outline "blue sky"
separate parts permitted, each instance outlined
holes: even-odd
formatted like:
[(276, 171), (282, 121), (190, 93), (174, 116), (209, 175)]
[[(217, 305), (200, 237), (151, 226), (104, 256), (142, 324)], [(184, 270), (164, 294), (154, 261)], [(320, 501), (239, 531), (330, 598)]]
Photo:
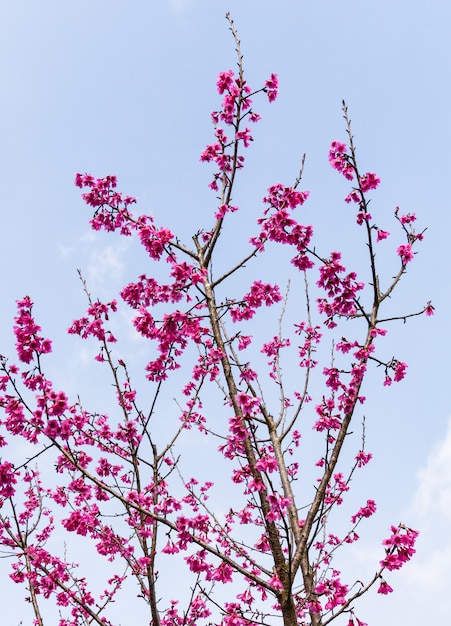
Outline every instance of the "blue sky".
[[(139, 198), (140, 206), (187, 239), (215, 209), (207, 186), (212, 171), (198, 161), (200, 153), (211, 138), (210, 111), (217, 106), (215, 75), (235, 65), (233, 44), (224, 16), (229, 9), (240, 32), (248, 82), (258, 88), (272, 71), (280, 76), (280, 96), (276, 103), (259, 107), (264, 120), (258, 125), (238, 193), (240, 206), (249, 205), (253, 214), (268, 185), (280, 181), (288, 184), (295, 179), (303, 152), (307, 155), (303, 186), (312, 193), (306, 211), (326, 249), (346, 247), (352, 237), (342, 216), (347, 186), (327, 165), (327, 152), (331, 139), (346, 139), (340, 104), (344, 97), (349, 107), (362, 168), (376, 172), (383, 181), (374, 198), (375, 209), (388, 221), (394, 206), (417, 213), (419, 223), (427, 227), (426, 240), (397, 296), (407, 310), (419, 308), (430, 298), (438, 310), (433, 320), (417, 319), (392, 331), (393, 350), (409, 363), (409, 377), (399, 386), (383, 393), (378, 386), (367, 406), (369, 447), (376, 457), (368, 472), (368, 490), (380, 506), (373, 533), (355, 558), (365, 565), (390, 523), (402, 520), (422, 532), (416, 560), (390, 581), (396, 589), (393, 596), (363, 599), (360, 614), (371, 626), (441, 622), (448, 615), (447, 584), (451, 577), (451, 434), (449, 402), (449, 323), (450, 297), (448, 261), (450, 222), (449, 198), (451, 90), (449, 86), (451, 5), (446, 0), (341, 0), (271, 2), (266, 0), (132, 0), (18, 1), (0, 6), (0, 180), (2, 227), (0, 231), (2, 303), (0, 314), (0, 353), (12, 352), (11, 329), (16, 300), (28, 293), (36, 302), (37, 315), (58, 346), (54, 367), (73, 391), (86, 384), (77, 369), (87, 356), (74, 339), (65, 337), (64, 330), (85, 306), (75, 269), (81, 267), (100, 298), (121, 287), (127, 277), (142, 271), (126, 265), (133, 258), (126, 243), (89, 233), (88, 215), (72, 182), (75, 171), (118, 175), (121, 190)], [(3, 622), (8, 626), (31, 620), (15, 608)], [(0, 560), (0, 575), (7, 567)]]

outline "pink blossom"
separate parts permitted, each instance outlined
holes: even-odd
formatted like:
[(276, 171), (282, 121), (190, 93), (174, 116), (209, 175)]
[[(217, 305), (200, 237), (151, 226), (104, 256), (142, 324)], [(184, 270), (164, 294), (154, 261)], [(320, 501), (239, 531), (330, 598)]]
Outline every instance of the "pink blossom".
[(272, 456), (267, 455), (257, 460), (255, 467), (260, 471), (271, 473), (277, 471), (278, 467), (276, 459)]
[(394, 378), (395, 382), (398, 382), (405, 378), (407, 368), (407, 364), (403, 362), (398, 361), (394, 361), (394, 371), (395, 369)]
[(239, 392), (235, 397), (237, 402), (243, 411), (244, 415), (251, 415), (257, 413), (259, 409), (261, 403), (261, 399), (257, 397), (250, 396), (243, 392)]
[(252, 337), (248, 335), (240, 335), (239, 338), (238, 344), (238, 348), (239, 350), (243, 350), (247, 348), (251, 343), (252, 341)]
[(400, 245), (397, 249), (397, 253), (401, 258), (403, 265), (407, 265), (414, 257), (411, 244), (402, 244), (404, 245)]
[(228, 563), (222, 562), (219, 566), (214, 569), (209, 575), (208, 580), (219, 581), (225, 584), (226, 583), (232, 582), (233, 578), (233, 569)]
[(374, 500), (368, 500), (366, 506), (360, 508), (356, 514), (351, 517), (351, 521), (355, 524), (359, 520), (363, 518), (368, 518), (375, 513), (376, 509), (376, 504)]
[(357, 224), (361, 226), (362, 224), (367, 223), (372, 219), (372, 215), (366, 210), (362, 210), (357, 213), (356, 222)]
[(12, 464), (8, 461), (4, 461), (4, 462), (0, 464), (0, 495), (4, 498), (8, 498), (13, 496), (15, 492), (14, 486), (17, 482), (16, 473)]
[(349, 157), (346, 153), (347, 148), (346, 144), (334, 140), (331, 144), (329, 152), (329, 161), (332, 167), (344, 175), (347, 180), (352, 180), (354, 177), (354, 169), (349, 161)]
[(383, 580), (382, 580), (378, 589), (378, 593), (381, 594), (386, 595), (394, 591), (393, 590), (393, 589), (388, 583)]
[(345, 202), (349, 204), (350, 202), (359, 203), (362, 201), (360, 190), (356, 189), (353, 189), (345, 198)]
[(237, 595), (237, 598), (243, 602), (244, 603), (249, 605), (250, 606), (252, 605), (254, 601), (254, 597), (253, 597), (251, 592), (249, 588), (246, 591), (242, 593)]
[(280, 210), (288, 207), (292, 209), (296, 208), (298, 205), (302, 205), (306, 200), (310, 192), (300, 192), (290, 187), (287, 187), (279, 183), (271, 186), (268, 190), (268, 195), (263, 198), (264, 202)]
[(253, 140), (250, 129), (247, 127), (242, 131), (238, 131), (235, 136), (236, 141), (242, 141), (245, 148), (249, 147), (250, 144)]
[(234, 322), (248, 320), (253, 317), (257, 309), (263, 305), (270, 306), (282, 300), (278, 285), (265, 284), (261, 281), (254, 281), (249, 292), (245, 294), (241, 303), (230, 309), (231, 318)]
[(386, 556), (381, 562), (381, 566), (386, 568), (390, 571), (400, 569), (412, 557), (415, 552), (414, 545), (419, 533), (400, 524), (399, 527), (391, 526), (392, 535), (383, 541), (383, 545), (386, 546)]
[(325, 595), (327, 599), (324, 608), (327, 610), (332, 610), (338, 606), (345, 604), (348, 591), (348, 586), (341, 583), (340, 578), (337, 576), (327, 580), (320, 581), (315, 588), (315, 593), (320, 596)]
[(220, 73), (217, 80), (217, 84), (218, 94), (222, 94), (226, 91), (230, 90), (230, 89), (233, 84), (234, 73), (231, 69)]
[(175, 554), (179, 552), (179, 549), (170, 539), (165, 546), (166, 547), (162, 548), (162, 552), (168, 554)]
[(276, 590), (283, 590), (283, 586), (281, 582), (279, 577), (275, 574), (269, 579), (268, 583)]
[(357, 454), (355, 458), (357, 462), (358, 467), (361, 467), (367, 464), (371, 459), (373, 455), (370, 453), (366, 453), (362, 450)]
[(380, 179), (373, 173), (369, 173), (369, 172), (360, 177), (360, 185), (363, 192), (366, 192), (377, 188), (380, 183)]
[(238, 207), (225, 204), (224, 204), (220, 206), (218, 210), (215, 214), (215, 219), (220, 220), (218, 219), (223, 219), (228, 212), (234, 212), (238, 210)]
[(25, 363), (30, 363), (32, 359), (42, 354), (46, 354), (51, 352), (51, 341), (42, 337), (38, 334), (41, 329), (35, 322), (32, 316), (33, 301), (27, 296), (21, 300), (17, 301), (18, 313), (14, 319), (16, 323), (14, 327), (14, 332), (17, 340), (16, 347), (19, 359)]
[(264, 89), (266, 92), (270, 103), (276, 100), (278, 93), (278, 78), (277, 74), (272, 73), (269, 79), (265, 81), (265, 87)]
[(379, 242), (387, 238), (390, 234), (389, 232), (378, 228), (377, 231), (377, 242)]
[(268, 540), (266, 536), (267, 535), (262, 535), (259, 540), (255, 543), (255, 548), (260, 551), (265, 552), (269, 552), (271, 548)]
[[(410, 224), (416, 221), (416, 217), (415, 213), (409, 213), (406, 215), (402, 215), (399, 217), (399, 221), (400, 221), (402, 225)], [(396, 211), (399, 210), (397, 206)]]

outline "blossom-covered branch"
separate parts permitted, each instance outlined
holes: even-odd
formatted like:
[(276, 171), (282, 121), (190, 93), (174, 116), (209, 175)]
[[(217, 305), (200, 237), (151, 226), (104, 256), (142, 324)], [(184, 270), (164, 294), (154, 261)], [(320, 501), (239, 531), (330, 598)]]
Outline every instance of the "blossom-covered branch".
[[(106, 370), (112, 383), (103, 393), (103, 411), (86, 409), (79, 396), (74, 401), (47, 372), (53, 346), (35, 319), (34, 304), (27, 296), (18, 301), (14, 327), (18, 364), (0, 357), (0, 543), (12, 559), (11, 580), (27, 586), (35, 624), (44, 624), (47, 606), (52, 600), (60, 615), (59, 626), (118, 623), (113, 606), (130, 601), (129, 584), (135, 584), (143, 622), (158, 626), (246, 626), (279, 622), (287, 626), (324, 626), (344, 614), (350, 626), (362, 625), (355, 602), (376, 585), (381, 596), (393, 591), (387, 579), (413, 557), (417, 532), (402, 524), (392, 526), (369, 580), (344, 576), (339, 562), (359, 539), (358, 531), (378, 508), (370, 494), (362, 504), (350, 499), (351, 478), (371, 461), (364, 434), (358, 443), (350, 435), (363, 421), (364, 381), (372, 368), (382, 389), (404, 379), (408, 368), (401, 355), (387, 355), (387, 337), (398, 328), (395, 322), (435, 311), (431, 303), (394, 315), (384, 308), (411, 265), (426, 230), (415, 231), (416, 214), (393, 209), (394, 237), (380, 219), (375, 202), (381, 180), (374, 172), (359, 168), (347, 107), (343, 106), (348, 143), (332, 140), (328, 156), (330, 165), (350, 183), (342, 211), (353, 232), (346, 245), (366, 250), (367, 268), (346, 268), (347, 249), (324, 250), (312, 224), (305, 223), (303, 206), (312, 201), (308, 191), (300, 189), (305, 160), (293, 185), (268, 180), (256, 225), (249, 226), (235, 181), (244, 173), (246, 151), (254, 145), (253, 126), (262, 120), (253, 103), (261, 96), (272, 106), (278, 95), (278, 76), (272, 72), (259, 89), (252, 89), (245, 78), (241, 46), (234, 23), (227, 15), (237, 51), (237, 70), (222, 71), (215, 82), (220, 101), (212, 114), (213, 138), (201, 153), (200, 160), (213, 168), (211, 221), (185, 244), (154, 216), (134, 211), (138, 200), (117, 190), (117, 177), (76, 174), (75, 183), (92, 212), (90, 227), (133, 239), (148, 257), (147, 268), (106, 303), (93, 298), (80, 272), (87, 301), (87, 312), (73, 320), (67, 332), (96, 347), (95, 366)], [(91, 576), (89, 562), (77, 565), (57, 552), (63, 535), (70, 549), (70, 537), (82, 538), (105, 563), (102, 591)], [(142, 373), (127, 353), (121, 331), (124, 309), (133, 316), (131, 329), (146, 346)], [(381, 286), (380, 263), (392, 239), (393, 278)], [(289, 261), (278, 272), (291, 287), (268, 278), (268, 266), (279, 262), (279, 249), (288, 251)], [(335, 509), (349, 507), (349, 527), (339, 534), (331, 528)], [(175, 568), (188, 593), (179, 593), (167, 571)], [(235, 234), (247, 231), (247, 243), (235, 253)], [(38, 474), (35, 461), (55, 472)], [(24, 457), (17, 459), (17, 440), (23, 443)], [(351, 460), (342, 452), (354, 444)]]

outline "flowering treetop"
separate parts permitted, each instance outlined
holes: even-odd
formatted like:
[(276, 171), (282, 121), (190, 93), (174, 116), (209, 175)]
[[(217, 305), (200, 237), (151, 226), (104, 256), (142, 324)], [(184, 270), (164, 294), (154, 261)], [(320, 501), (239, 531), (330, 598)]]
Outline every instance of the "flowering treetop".
[[(413, 556), (417, 532), (402, 524), (392, 526), (370, 580), (344, 580), (339, 563), (340, 552), (358, 541), (358, 526), (377, 511), (372, 498), (352, 509), (347, 530), (333, 533), (331, 513), (347, 500), (352, 475), (373, 458), (365, 448), (364, 430), (351, 464), (341, 458), (351, 423), (362, 422), (363, 382), (372, 365), (382, 370), (381, 386), (404, 379), (407, 365), (396, 357), (385, 358), (377, 344), (396, 320), (434, 312), (430, 302), (415, 312), (386, 317), (383, 308), (410, 265), (424, 232), (415, 231), (416, 215), (395, 209), (396, 238), (394, 278), (385, 285), (380, 284), (375, 249), (390, 235), (369, 212), (369, 194), (377, 190), (381, 179), (373, 172), (360, 173), (347, 110), (343, 104), (348, 142), (332, 141), (329, 164), (351, 184), (344, 202), (356, 206), (355, 219), (366, 247), (370, 281), (366, 284), (345, 267), (341, 251), (320, 254), (313, 227), (302, 222), (302, 208), (310, 193), (299, 190), (303, 169), (293, 184), (272, 183), (263, 198), (263, 209), (241, 258), (217, 275), (214, 264), (225, 221), (240, 210), (233, 198), (236, 178), (245, 166), (244, 152), (253, 144), (252, 125), (261, 120), (252, 103), (262, 93), (272, 104), (278, 95), (278, 75), (272, 74), (261, 89), (253, 91), (245, 80), (239, 39), (229, 16), (238, 54), (238, 71), (223, 71), (216, 80), (221, 106), (212, 113), (214, 140), (201, 152), (201, 161), (214, 166), (210, 187), (215, 196), (211, 225), (195, 233), (187, 246), (151, 216), (132, 213), (137, 199), (118, 192), (116, 178), (76, 174), (75, 183), (94, 212), (90, 227), (136, 238), (152, 262), (166, 267), (167, 281), (157, 279), (153, 269), (122, 288), (119, 298), (134, 311), (133, 329), (153, 346), (145, 370), (147, 383), (143, 394), (134, 381), (109, 322), (118, 310), (118, 301), (103, 302), (93, 299), (83, 281), (89, 304), (85, 315), (73, 321), (67, 332), (98, 345), (96, 360), (110, 371), (118, 410), (105, 414), (91, 412), (58, 388), (46, 375), (45, 364), (52, 347), (34, 318), (32, 300), (20, 299), (14, 328), (19, 366), (1, 358), (0, 394), (2, 459), (0, 465), (0, 541), (13, 557), (11, 579), (27, 586), (36, 624), (45, 624), (45, 600), (52, 599), (60, 613), (59, 625), (115, 624), (114, 605), (131, 579), (136, 582), (138, 599), (148, 610), (147, 622), (157, 626), (247, 626), (251, 624), (324, 625), (341, 616), (349, 626), (364, 623), (356, 617), (356, 600), (375, 585), (381, 595), (392, 591), (385, 574), (401, 567)], [(284, 324), (285, 311), (292, 303), (279, 286), (260, 276), (259, 260), (275, 246), (289, 247), (292, 269), (305, 285), (305, 313), (295, 302), (295, 323)], [(85, 538), (114, 569), (97, 596), (88, 575), (53, 549), (56, 528)], [(206, 437), (228, 469), (225, 477), (191, 475), (190, 458), (180, 452), (184, 437), (195, 428)], [(175, 370), (183, 370), (184, 381), (178, 393), (178, 421), (167, 420), (162, 390), (174, 380)], [(313, 430), (317, 447), (315, 484), (310, 485), (301, 466), (309, 459), (301, 441), (305, 429)], [(189, 591), (178, 597), (176, 588), (167, 593), (158, 571), (172, 561)], [(268, 306), (276, 310), (276, 324), (261, 344), (254, 335), (261, 311)], [(23, 437), (33, 452), (20, 465), (7, 459), (12, 438)], [(53, 459), (57, 483), (45, 485), (33, 460), (46, 455)], [(231, 278), (246, 266), (253, 267), (254, 279), (238, 293)], [(208, 387), (219, 391), (217, 412), (204, 410)], [(285, 382), (284, 363), (297, 368), (294, 386)], [(230, 502), (222, 500), (225, 480), (233, 486)], [(332, 356), (322, 361), (320, 345), (332, 345)], [(311, 281), (318, 295), (313, 311)]]

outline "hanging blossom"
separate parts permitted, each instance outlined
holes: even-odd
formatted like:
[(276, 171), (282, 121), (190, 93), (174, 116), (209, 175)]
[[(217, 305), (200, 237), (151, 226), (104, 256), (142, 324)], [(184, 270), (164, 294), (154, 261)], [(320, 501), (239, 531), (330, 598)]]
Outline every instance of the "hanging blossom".
[(268, 195), (263, 198), (263, 202), (268, 205), (264, 212), (264, 216), (256, 221), (261, 228), (258, 235), (248, 240), (260, 252), (264, 251), (266, 242), (270, 241), (289, 245), (295, 248), (297, 254), (291, 261), (294, 266), (302, 272), (313, 267), (313, 263), (307, 254), (309, 245), (313, 235), (313, 229), (311, 225), (303, 226), (289, 212), (305, 203), (309, 195), (308, 191), (301, 192), (277, 182), (268, 189)]
[(278, 285), (271, 285), (267, 282), (266, 284), (261, 281), (254, 281), (248, 293), (244, 295), (243, 300), (235, 306), (231, 306), (230, 311), (231, 318), (235, 322), (246, 320), (250, 320), (255, 314), (257, 309), (263, 305), (270, 306), (282, 300), (282, 297)]
[(328, 157), (330, 163), (333, 168), (344, 175), (347, 180), (353, 180), (354, 176), (354, 168), (350, 162), (350, 158), (347, 154), (347, 145), (334, 140), (331, 144)]
[(319, 313), (324, 313), (328, 318), (324, 324), (330, 328), (336, 327), (335, 316), (349, 317), (355, 315), (357, 311), (356, 302), (358, 292), (364, 288), (364, 283), (357, 282), (357, 277), (355, 272), (351, 272), (343, 277), (339, 275), (345, 273), (345, 267), (340, 263), (341, 255), (339, 252), (332, 252), (330, 259), (326, 260), (320, 268), (320, 278), (317, 282), (318, 286), (326, 291), (328, 298), (317, 299)]
[(414, 256), (412, 249), (412, 247), (410, 243), (406, 244), (404, 244), (399, 246), (397, 249), (397, 253), (400, 257), (403, 265), (407, 265), (409, 262), (413, 260)]
[(376, 511), (376, 504), (374, 500), (368, 500), (366, 506), (360, 508), (358, 512), (350, 518), (352, 522), (354, 524), (359, 520), (363, 518), (368, 518), (373, 515)]
[(380, 183), (380, 179), (373, 173), (368, 172), (359, 178), (359, 187), (351, 189), (353, 190), (344, 198), (346, 203), (354, 202), (363, 205), (362, 207), (364, 210), (359, 213), (358, 222), (360, 226), (365, 221), (369, 221), (372, 215), (368, 212), (364, 203), (364, 198), (363, 194), (369, 191), (377, 188)]
[(32, 313), (33, 301), (27, 296), (21, 300), (17, 301), (18, 313), (14, 319), (16, 323), (14, 327), (14, 333), (16, 337), (16, 348), (20, 361), (29, 364), (35, 356), (50, 353), (52, 348), (50, 340), (42, 337), (38, 334), (41, 329), (41, 327), (35, 323)]
[[(242, 78), (236, 77), (232, 69), (220, 73), (217, 80), (217, 89), (219, 94), (223, 96), (221, 109), (212, 112), (211, 116), (215, 129), (215, 141), (205, 147), (199, 159), (204, 162), (214, 162), (218, 167), (209, 186), (216, 192), (219, 188), (218, 183), (226, 187), (229, 181), (228, 176), (235, 167), (239, 169), (243, 167), (244, 161), (244, 155), (236, 154), (234, 146), (242, 144), (244, 148), (248, 148), (253, 140), (252, 133), (248, 126), (243, 130), (238, 128), (244, 112), (252, 123), (259, 121), (260, 116), (252, 111), (251, 89)], [(222, 219), (228, 210), (236, 210), (236, 207), (230, 208), (223, 203), (216, 214), (216, 219)], [(235, 127), (233, 139), (229, 139), (223, 128), (219, 127), (220, 121), (226, 125)], [(273, 84), (269, 91), (271, 98), (275, 99), (276, 88)]]
[(383, 544), (386, 548), (386, 557), (380, 562), (381, 566), (391, 571), (399, 569), (407, 562), (411, 559), (413, 555), (416, 551), (414, 547), (419, 533), (416, 531), (403, 525), (395, 526), (391, 525), (391, 536), (383, 541)]
[(136, 203), (136, 198), (129, 196), (124, 196), (120, 193), (115, 191), (117, 184), (117, 180), (116, 176), (107, 176), (103, 178), (95, 178), (89, 174), (84, 174), (77, 173), (75, 176), (75, 185), (80, 188), (87, 188), (90, 190), (81, 195), (88, 205), (96, 209), (94, 216), (89, 222), (94, 230), (99, 230), (103, 229), (110, 232), (119, 229), (122, 235), (131, 235), (129, 205)]
[(277, 97), (278, 93), (278, 78), (277, 74), (272, 73), (270, 79), (265, 81), (265, 86), (264, 90), (267, 94), (268, 99), (270, 103), (275, 101)]
[(14, 469), (14, 466), (10, 462), (6, 461), (0, 464), (0, 496), (3, 498), (9, 498), (13, 496), (15, 492), (14, 486), (17, 482), (17, 474)]
[(79, 336), (84, 340), (91, 336), (95, 337), (101, 342), (106, 341), (111, 343), (115, 343), (116, 339), (112, 333), (104, 328), (104, 322), (109, 320), (109, 312), (117, 312), (117, 303), (115, 299), (107, 303), (96, 302), (89, 306), (87, 312), (87, 316), (73, 321), (72, 325), (68, 330), (68, 334), (75, 334)]

